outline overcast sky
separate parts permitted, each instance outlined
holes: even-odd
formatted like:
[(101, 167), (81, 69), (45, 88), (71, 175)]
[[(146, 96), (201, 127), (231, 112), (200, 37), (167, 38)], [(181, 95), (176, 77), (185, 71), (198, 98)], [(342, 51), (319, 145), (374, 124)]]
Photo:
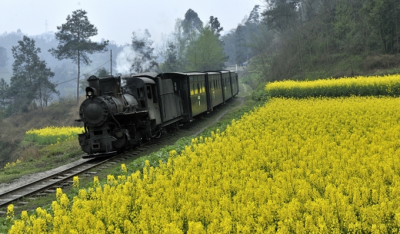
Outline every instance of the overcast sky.
[(217, 17), (221, 25), (224, 29), (223, 34), (236, 27), (251, 11), (256, 4), (263, 6), (264, 0), (146, 0), (115, 0), (113, 1), (99, 0), (9, 0), (0, 0), (0, 34), (7, 32), (15, 32), (19, 29), (25, 34), (29, 36), (36, 35), (49, 31), (57, 32), (56, 27), (66, 22), (67, 15), (71, 15), (74, 10), (81, 9), (86, 10), (90, 22), (96, 26), (98, 30), (98, 36), (92, 38), (98, 42), (102, 38), (113, 41), (119, 45), (130, 43), (133, 31), (148, 29), (151, 35), (151, 39), (159, 44), (163, 38), (174, 30), (175, 20), (179, 18), (183, 19), (186, 12), (189, 8), (197, 12), (201, 20), (206, 23), (210, 16)]

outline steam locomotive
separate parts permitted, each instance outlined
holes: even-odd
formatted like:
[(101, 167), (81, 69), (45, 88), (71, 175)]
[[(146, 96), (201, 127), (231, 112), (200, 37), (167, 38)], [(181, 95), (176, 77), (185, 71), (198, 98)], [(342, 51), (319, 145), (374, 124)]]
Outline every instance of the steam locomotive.
[(213, 111), (216, 106), (223, 104), (228, 100), (238, 94), (239, 90), (237, 73), (233, 71), (224, 71), (173, 73), (164, 73), (158, 74), (153, 72), (121, 76), (111, 76), (99, 78), (95, 76), (88, 77), (89, 85), (86, 89), (86, 99), (81, 103), (78, 122), (84, 122), (85, 133), (79, 134), (79, 142), (82, 149), (87, 154), (83, 158), (102, 157), (116, 154), (127, 148), (138, 145), (145, 141), (158, 137), (165, 131), (178, 128), (178, 124), (182, 124), (193, 121), (195, 116)]

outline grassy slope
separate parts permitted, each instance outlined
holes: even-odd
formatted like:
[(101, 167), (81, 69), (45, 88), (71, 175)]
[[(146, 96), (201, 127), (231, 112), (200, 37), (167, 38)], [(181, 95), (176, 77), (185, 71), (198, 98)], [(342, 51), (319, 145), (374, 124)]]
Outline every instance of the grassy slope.
[[(23, 141), (26, 131), (33, 128), (42, 128), (48, 126), (79, 126), (74, 120), (78, 118), (78, 108), (73, 100), (69, 100), (64, 102), (53, 104), (42, 110), (38, 108), (26, 113), (14, 115), (8, 118), (0, 120), (0, 181), (5, 179), (8, 180), (19, 176), (28, 172), (30, 173), (64, 164), (74, 155), (80, 152), (78, 142), (72, 141), (57, 147), (48, 147), (40, 146), (27, 142)], [(24, 162), (24, 167), (13, 168), (16, 170), (8, 170), (6, 174), (3, 168), (6, 163), (15, 161), (18, 159)]]
[(316, 64), (306, 64), (304, 68), (304, 72), (296, 74), (292, 77), (287, 77), (287, 79), (302, 80), (306, 79), (311, 80), (334, 77), (335, 78), (357, 76), (357, 75), (368, 76), (392, 74), (396, 74), (400, 73), (400, 57), (395, 55), (378, 55), (368, 56), (340, 54), (336, 54), (324, 59), (320, 58)]

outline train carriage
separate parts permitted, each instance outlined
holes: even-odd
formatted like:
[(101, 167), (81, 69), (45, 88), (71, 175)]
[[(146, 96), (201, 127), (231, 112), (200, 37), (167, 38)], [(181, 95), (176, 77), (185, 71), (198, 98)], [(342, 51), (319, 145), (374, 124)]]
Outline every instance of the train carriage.
[(232, 86), (232, 96), (236, 96), (237, 95), (239, 91), (238, 74), (234, 71), (229, 71), (230, 75), (230, 78)]
[(219, 72), (207, 72), (207, 76), (208, 84), (210, 92), (209, 98), (210, 100), (210, 106), (209, 110), (212, 111), (214, 107), (223, 103), (224, 103), (224, 96), (222, 88), (222, 82), (221, 77)]
[(143, 106), (149, 110), (149, 116), (150, 120), (157, 125), (159, 129), (169, 125), (182, 119), (183, 110), (179, 91), (177, 86), (173, 84), (171, 79), (159, 77), (157, 73), (151, 72), (147, 73), (143, 73), (133, 75), (123, 78), (127, 81), (126, 88), (132, 91), (134, 96), (136, 96), (141, 104), (138, 106)]
[(183, 112), (182, 115), (182, 122), (189, 122), (193, 120), (193, 117), (200, 114), (208, 111), (208, 105), (206, 90), (206, 73), (196, 72), (192, 72), (188, 73), (164, 73), (159, 76), (163, 79), (171, 79), (174, 84), (174, 86), (180, 92), (179, 94), (181, 98)]
[(166, 77), (159, 77), (154, 78), (157, 84), (157, 89), (159, 93), (160, 108), (160, 112), (162, 120), (162, 126), (167, 126), (172, 123), (174, 123), (182, 119), (183, 109), (182, 100), (180, 96), (181, 92), (178, 88), (177, 83), (171, 79)]
[(206, 84), (206, 74), (204, 73), (188, 73), (189, 78), (190, 94), (191, 103), (192, 115), (195, 116), (208, 111), (208, 107), (206, 89), (205, 82)]
[(224, 97), (224, 103), (231, 98), (232, 98), (232, 91), (230, 75), (229, 71), (221, 71), (219, 72), (221, 76), (223, 89)]

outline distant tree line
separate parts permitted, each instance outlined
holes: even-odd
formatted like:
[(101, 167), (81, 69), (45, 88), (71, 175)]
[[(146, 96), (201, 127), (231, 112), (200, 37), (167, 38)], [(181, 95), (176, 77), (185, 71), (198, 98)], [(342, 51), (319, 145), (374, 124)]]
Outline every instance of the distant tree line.
[[(97, 35), (97, 29), (88, 19), (86, 10), (77, 10), (67, 17), (65, 23), (58, 27), (55, 36), (51, 35), (44, 37), (27, 37), (19, 29), (17, 33), (4, 34), (0, 39), (0, 70), (11, 66), (12, 74), (8, 83), (5, 78), (0, 78), (0, 115), (10, 116), (15, 113), (28, 111), (32, 107), (39, 106), (43, 108), (48, 105), (54, 95), (59, 94), (56, 83), (64, 83), (70, 80), (76, 80), (76, 99), (78, 104), (79, 93), (86, 84), (85, 80), (81, 80), (81, 65), (90, 65), (93, 58), (101, 58), (105, 56), (93, 55), (98, 52), (105, 52), (110, 45), (108, 40), (104, 40), (100, 43), (91, 42), (90, 37)], [(224, 50), (224, 41), (221, 33), (223, 29), (217, 17), (211, 15), (208, 22), (203, 23), (195, 11), (189, 8), (183, 19), (177, 19), (174, 31), (165, 43), (165, 48), (156, 55), (150, 33), (145, 29), (144, 37), (133, 31), (130, 47), (135, 56), (129, 60), (131, 73), (138, 73), (151, 71), (162, 72), (189, 71), (201, 71), (222, 69), (229, 57)], [(77, 69), (72, 69), (71, 65), (64, 63), (57, 63), (56, 61), (66, 59), (77, 65)], [(102, 66), (95, 74), (105, 76), (110, 73)], [(45, 60), (49, 60), (54, 65), (52, 70)], [(116, 54), (123, 49), (114, 45)], [(45, 49), (42, 54), (42, 48), (38, 47), (36, 41)], [(242, 46), (244, 51), (247, 44), (243, 41)], [(84, 73), (82, 77), (87, 78), (88, 73)], [(11, 47), (11, 54), (7, 52), (9, 47)]]
[(388, 57), (381, 57), (377, 55), (395, 55), (399, 53), (400, 46), (399, 42), (400, 2), (395, 0), (365, 0), (361, 1), (349, 0), (312, 0), (280, 1), (267, 0), (268, 8), (262, 13), (264, 22), (268, 27), (276, 32), (276, 36), (280, 41), (277, 53), (272, 61), (270, 75), (277, 78), (290, 77), (306, 78), (308, 71), (320, 70), (322, 66), (328, 70), (332, 69), (329, 64), (340, 66), (342, 71), (333, 76), (353, 75), (365, 69), (384, 66), (383, 61)]
[[(105, 52), (110, 41), (104, 40), (100, 43), (91, 42), (90, 37), (97, 35), (97, 28), (89, 22), (86, 10), (76, 10), (66, 17), (66, 22), (58, 27), (54, 37), (48, 37), (49, 44), (43, 43), (42, 38), (40, 41), (46, 49), (45, 57), (54, 62), (48, 55), (47, 51), (58, 60), (68, 59), (77, 65), (77, 69), (71, 69), (71, 66), (66, 64), (58, 65), (52, 71), (44, 60), (38, 59), (42, 49), (36, 46), (34, 39), (23, 35), (21, 31), (7, 35), (7, 40), (3, 39), (2, 45), (8, 46), (14, 40), (18, 40), (18, 46), (12, 46), (12, 76), (9, 83), (3, 78), (0, 79), (0, 110), (8, 116), (18, 112), (26, 112), (31, 105), (43, 107), (47, 106), (53, 94), (58, 94), (54, 80), (63, 83), (66, 78), (76, 77), (76, 86), (76, 99), (78, 103), (80, 93), (86, 84), (86, 80), (81, 80), (81, 65), (90, 65), (92, 61), (89, 56), (97, 52)], [(217, 17), (211, 16), (206, 24), (201, 21), (197, 13), (190, 8), (186, 13), (184, 19), (177, 19), (175, 30), (167, 42), (164, 50), (156, 56), (150, 34), (146, 29), (143, 36), (136, 32), (132, 32), (132, 40), (129, 46), (134, 55), (128, 62), (132, 73), (138, 73), (151, 71), (162, 72), (191, 71), (215, 70), (223, 68), (228, 57), (223, 52), (223, 42), (220, 34), (223, 29)], [(10, 58), (5, 48), (0, 46), (0, 68), (9, 65)], [(95, 72), (99, 76), (105, 76), (110, 74), (102, 67)], [(86, 78), (92, 74), (85, 73), (82, 77)], [(115, 48), (115, 52), (121, 51), (121, 48)]]
[(158, 69), (163, 72), (188, 71), (201, 71), (222, 69), (225, 65), (227, 57), (223, 50), (223, 43), (221, 39), (220, 33), (223, 29), (220, 24), (217, 17), (210, 16), (209, 20), (205, 25), (200, 19), (197, 13), (194, 10), (190, 9), (186, 12), (183, 20), (178, 18), (175, 25), (175, 29), (171, 36), (165, 43), (165, 47), (161, 54), (165, 60)]
[(230, 31), (221, 38), (224, 43), (224, 51), (228, 56), (228, 63), (232, 65), (245, 66), (247, 61), (260, 51), (253, 46), (257, 36), (259, 36), (263, 40), (267, 40), (268, 38), (259, 35), (260, 31), (266, 30), (266, 26), (260, 23), (260, 5), (255, 5), (249, 16), (244, 18), (242, 22), (234, 29)]
[(183, 20), (178, 18), (175, 25), (175, 30), (164, 43), (164, 47), (156, 55), (149, 31), (145, 28), (144, 33), (136, 32), (132, 32), (132, 41), (128, 48), (129, 55), (123, 57), (130, 66), (127, 72), (136, 73), (140, 73), (152, 71), (159, 72), (174, 72), (216, 70), (223, 68), (227, 59), (223, 49), (223, 43), (220, 37), (220, 33), (223, 29), (220, 24), (217, 17), (211, 16), (209, 21), (204, 25), (195, 11), (190, 9), (186, 12)]
[(263, 10), (257, 5), (237, 28), (222, 37), (225, 52), (229, 57), (228, 63), (242, 65), (250, 64), (250, 71), (257, 73), (266, 81), (286, 79), (301, 79), (331, 76), (336, 77), (366, 74), (374, 69), (386, 69), (400, 66), (400, 1), (394, 0), (265, 0), (265, 6)]

